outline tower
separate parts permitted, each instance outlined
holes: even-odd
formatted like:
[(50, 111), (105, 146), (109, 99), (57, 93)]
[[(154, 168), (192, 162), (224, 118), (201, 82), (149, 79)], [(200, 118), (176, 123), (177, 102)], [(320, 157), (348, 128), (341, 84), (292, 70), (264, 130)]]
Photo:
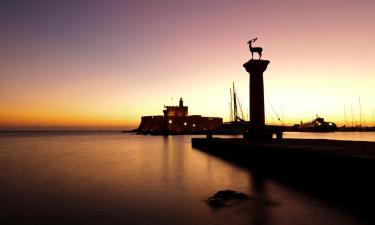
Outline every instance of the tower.
[(267, 67), (270, 61), (266, 60), (255, 60), (251, 59), (243, 65), (250, 76), (249, 88), (250, 100), (250, 125), (249, 130), (245, 138), (253, 139), (257, 139), (272, 138), (272, 134), (268, 134), (265, 129), (265, 120), (264, 97), (264, 93), (263, 74)]

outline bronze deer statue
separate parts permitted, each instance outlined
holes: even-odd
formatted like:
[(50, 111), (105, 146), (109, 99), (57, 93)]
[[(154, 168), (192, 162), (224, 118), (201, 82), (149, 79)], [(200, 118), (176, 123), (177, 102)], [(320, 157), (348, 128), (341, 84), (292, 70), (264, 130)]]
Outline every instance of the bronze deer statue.
[(252, 60), (253, 58), (253, 54), (254, 52), (258, 53), (259, 57), (260, 60), (262, 55), (262, 50), (264, 50), (260, 47), (252, 47), (252, 43), (256, 41), (258, 39), (256, 38), (253, 39), (248, 42), (250, 51), (252, 55)]

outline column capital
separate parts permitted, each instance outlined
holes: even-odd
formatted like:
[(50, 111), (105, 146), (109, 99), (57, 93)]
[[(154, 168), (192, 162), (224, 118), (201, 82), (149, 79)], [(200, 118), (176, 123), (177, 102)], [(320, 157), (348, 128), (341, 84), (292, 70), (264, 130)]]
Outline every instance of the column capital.
[(250, 60), (244, 64), (243, 65), (243, 66), (249, 74), (255, 73), (253, 74), (262, 73), (267, 69), (267, 67), (270, 62), (269, 60), (254, 60), (252, 59)]

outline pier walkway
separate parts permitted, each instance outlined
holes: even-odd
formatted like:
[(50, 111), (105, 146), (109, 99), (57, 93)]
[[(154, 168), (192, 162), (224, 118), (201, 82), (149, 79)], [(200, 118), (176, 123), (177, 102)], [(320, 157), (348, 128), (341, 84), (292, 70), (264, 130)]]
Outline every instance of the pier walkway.
[(347, 207), (362, 216), (370, 220), (373, 225), (375, 221), (372, 209), (369, 205), (373, 205), (375, 201), (375, 186), (374, 182), (375, 162), (375, 142), (355, 141), (347, 141), (315, 139), (286, 139), (254, 140), (246, 140), (238, 138), (192, 138), (192, 144), (193, 148), (197, 149), (222, 158), (227, 161), (249, 168), (252, 174), (262, 180), (266, 180), (270, 178), (310, 192), (322, 197), (333, 200), (343, 206)]

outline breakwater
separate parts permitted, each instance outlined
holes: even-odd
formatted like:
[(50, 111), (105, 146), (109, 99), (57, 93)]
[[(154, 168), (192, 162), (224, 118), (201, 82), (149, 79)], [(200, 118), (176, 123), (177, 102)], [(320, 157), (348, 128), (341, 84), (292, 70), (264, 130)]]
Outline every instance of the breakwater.
[(308, 191), (321, 197), (336, 201), (341, 205), (349, 208), (357, 213), (367, 217), (369, 220), (374, 221), (369, 204), (371, 205), (375, 199), (374, 191), (375, 187), (372, 180), (375, 169), (375, 142), (326, 140), (322, 139), (298, 139), (246, 140), (238, 138), (215, 138), (211, 139), (199, 138), (192, 138), (192, 147), (225, 159), (249, 168), (260, 179), (272, 178), (277, 180)]

